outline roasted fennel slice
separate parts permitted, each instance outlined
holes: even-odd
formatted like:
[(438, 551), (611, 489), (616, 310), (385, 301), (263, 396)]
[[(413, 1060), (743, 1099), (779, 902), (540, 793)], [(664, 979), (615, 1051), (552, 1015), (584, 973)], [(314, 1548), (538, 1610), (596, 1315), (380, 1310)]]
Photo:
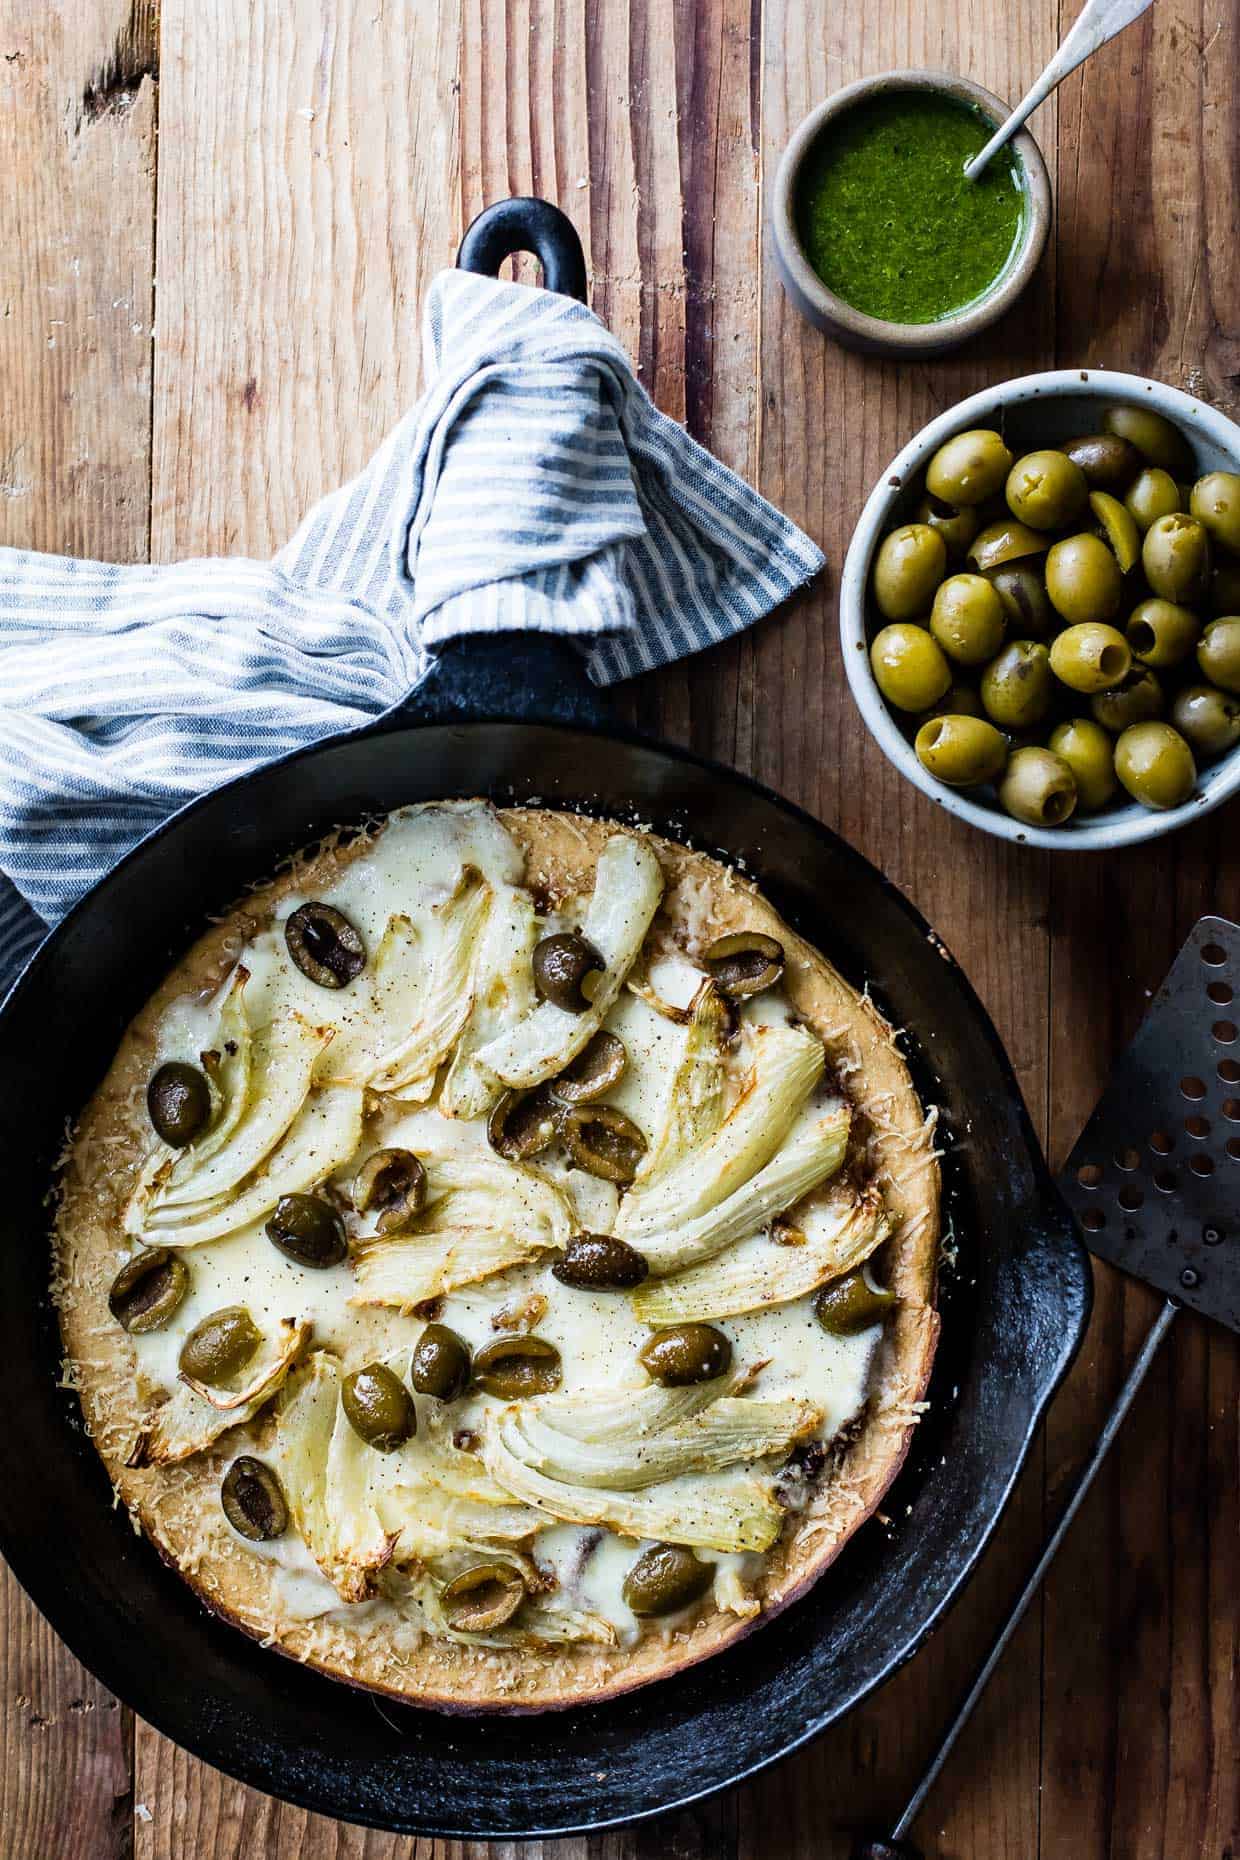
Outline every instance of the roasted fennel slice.
[(158, 1410), (139, 1435), (128, 1461), (132, 1466), (176, 1464), (207, 1448), (227, 1430), (252, 1419), (280, 1388), (311, 1335), (311, 1325), (284, 1320), (275, 1336), (267, 1340), (256, 1362), (250, 1366), (245, 1385), (240, 1390), (229, 1391), (186, 1380)]
[(564, 1645), (587, 1642), (608, 1646), (616, 1645), (616, 1628), (604, 1617), (588, 1610), (547, 1606), (535, 1597), (528, 1598), (511, 1622), (483, 1633), (458, 1630), (449, 1620), (441, 1598), (454, 1562), (448, 1562), (445, 1568), (442, 1564), (385, 1573), (381, 1585), (384, 1594), (399, 1610), (435, 1636), (463, 1644), (496, 1649)]
[(756, 1236), (676, 1275), (642, 1285), (631, 1295), (634, 1312), (643, 1322), (655, 1325), (724, 1318), (787, 1303), (812, 1293), (823, 1284), (860, 1266), (888, 1235), (889, 1226), (875, 1197), (858, 1200), (841, 1197), (837, 1207), (820, 1210), (808, 1225), (804, 1246), (778, 1246), (762, 1235)]
[(557, 1427), (559, 1416), (573, 1398), (568, 1396), (519, 1404), (510, 1411), (510, 1442), (520, 1441), (522, 1463), (554, 1481), (616, 1492), (632, 1492), (687, 1475), (722, 1471), (727, 1467), (787, 1454), (793, 1445), (817, 1431), (823, 1420), (823, 1410), (810, 1401), (794, 1398), (764, 1400), (752, 1397), (720, 1397), (693, 1415), (646, 1437), (601, 1441), (574, 1438)]
[(653, 1275), (668, 1276), (710, 1259), (737, 1241), (749, 1238), (767, 1225), (772, 1219), (836, 1174), (846, 1155), (851, 1115), (845, 1106), (825, 1113), (792, 1136), (770, 1162), (725, 1199), (690, 1220), (670, 1224), (666, 1231), (637, 1240)]
[(353, 1305), (384, 1305), (407, 1311), (419, 1303), (565, 1246), (573, 1228), (569, 1206), (561, 1192), (532, 1168), (483, 1157), (453, 1156), (427, 1159), (428, 1201), (412, 1231), (392, 1236), (375, 1235), (363, 1242), (353, 1262), (356, 1284)]
[(192, 1247), (240, 1230), (264, 1219), (283, 1195), (307, 1192), (354, 1155), (361, 1139), (363, 1120), (363, 1091), (359, 1088), (340, 1086), (312, 1090), (285, 1135), (257, 1172), (234, 1190), (207, 1203), (161, 1209), (149, 1220), (145, 1232), (180, 1248)]
[(459, 1039), (440, 1092), (438, 1107), (444, 1116), (465, 1120), (487, 1115), (504, 1089), (476, 1060), (478, 1050), (516, 1026), (535, 1010), (536, 1000), (532, 974), (532, 954), (538, 936), (533, 901), (525, 890), (502, 886), (494, 896), (479, 949), (472, 1012)]
[(493, 1420), (485, 1448), (488, 1467), (497, 1481), (519, 1499), (552, 1518), (587, 1526), (606, 1526), (624, 1535), (723, 1551), (765, 1551), (779, 1536), (784, 1514), (773, 1494), (772, 1484), (738, 1467), (720, 1473), (690, 1474), (641, 1491), (625, 1492), (551, 1479), (529, 1463), (529, 1450), (517, 1417), (510, 1410)]
[(508, 1087), (533, 1087), (563, 1070), (601, 1026), (639, 952), (662, 895), (664, 879), (656, 857), (648, 845), (633, 835), (619, 834), (608, 840), (598, 861), (592, 898), (581, 926), (582, 935), (603, 959), (604, 966), (586, 1010), (576, 1014), (545, 1000), (516, 1025), (477, 1049), (477, 1064)]
[(408, 916), (397, 914), (388, 919), (371, 967), (356, 979), (332, 1007), (337, 1033), (315, 1071), (319, 1083), (366, 1085), (393, 1045), (393, 1031), (410, 1032), (416, 1025), (424, 993), (426, 953), (416, 926)]
[(427, 940), (432, 948), (413, 1027), (380, 1058), (368, 1081), (372, 1089), (407, 1102), (423, 1102), (431, 1093), (438, 1067), (447, 1058), (470, 1017), (474, 1001), (474, 968), (491, 901), (491, 889), (474, 866), (466, 866), (451, 896), (434, 910), (435, 931)]
[(663, 1127), (638, 1168), (636, 1184), (648, 1184), (676, 1167), (689, 1153), (710, 1143), (723, 1123), (725, 1095), (725, 1053), (732, 1020), (728, 1006), (715, 984), (707, 979), (700, 987), (691, 1006), (684, 1049), (672, 1082)]
[(374, 1592), (376, 1574), (391, 1560), (396, 1538), (382, 1526), (374, 1501), (371, 1479), (388, 1471), (385, 1463), (399, 1456), (375, 1454), (351, 1428), (339, 1399), (341, 1372), (337, 1361), (319, 1350), (290, 1377), (281, 1394), (272, 1459), (288, 1501), (293, 1523), (321, 1570), (345, 1602), (361, 1601)]
[[(234, 1094), (223, 1102), (218, 1124), (209, 1124), (202, 1140), (183, 1153), (161, 1146), (162, 1157), (156, 1167), (144, 1169), (125, 1213), (126, 1230), (132, 1234), (165, 1230), (221, 1206), (245, 1179), (262, 1166), (287, 1132), (310, 1094), (312, 1073), (319, 1056), (333, 1036), (331, 1028), (315, 1026), (293, 1012), (246, 1037), (246, 1065), (229, 1075)], [(233, 1021), (243, 1010), (240, 988), (228, 1015)], [(236, 1105), (235, 1090), (240, 1084), (245, 1094), (239, 1110)]]
[(765, 1024), (754, 1029), (753, 1068), (737, 1101), (715, 1133), (686, 1152), (677, 1163), (644, 1181), (636, 1180), (623, 1201), (615, 1232), (645, 1250), (645, 1237), (684, 1227), (731, 1197), (777, 1153), (822, 1075), (826, 1059), (820, 1039), (799, 1028)]

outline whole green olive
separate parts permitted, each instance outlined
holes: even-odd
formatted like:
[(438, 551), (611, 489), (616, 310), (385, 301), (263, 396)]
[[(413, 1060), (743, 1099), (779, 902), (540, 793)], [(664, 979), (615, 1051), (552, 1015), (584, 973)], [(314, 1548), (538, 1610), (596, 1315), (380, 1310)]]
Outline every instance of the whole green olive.
[(927, 712), (922, 714), (922, 722), (945, 716), (982, 717), (983, 711), (979, 694), (973, 686), (953, 682), (941, 700)]
[(316, 985), (335, 990), (348, 986), (365, 967), (365, 946), (356, 928), (341, 911), (316, 900), (293, 911), (285, 922), (284, 931), (287, 950), (295, 966)]
[(870, 649), (871, 666), (878, 688), (888, 703), (899, 709), (914, 712), (924, 711), (939, 699), (951, 683), (950, 666), (941, 648), (925, 627), (906, 622), (887, 625), (875, 636)]
[(1007, 759), (1007, 740), (993, 724), (968, 715), (949, 715), (929, 720), (920, 727), (915, 740), (915, 752), (925, 768), (939, 780), (951, 786), (971, 786), (991, 782), (998, 777)]
[(948, 657), (968, 666), (984, 664), (996, 654), (1003, 642), (1005, 627), (1003, 603), (991, 583), (981, 575), (961, 573), (950, 576), (936, 590), (930, 621), (930, 631)]
[(585, 1012), (589, 1005), (594, 982), (605, 970), (604, 958), (578, 930), (547, 935), (536, 944), (532, 959), (534, 985), (539, 998), (573, 1014)]
[(1048, 748), (1069, 765), (1076, 783), (1078, 806), (1083, 812), (1094, 812), (1106, 805), (1114, 796), (1117, 785), (1114, 769), (1113, 745), (1110, 736), (1093, 720), (1078, 717), (1061, 723), (1050, 735)]
[(702, 1597), (714, 1582), (715, 1568), (713, 1564), (699, 1560), (689, 1547), (660, 1543), (649, 1547), (631, 1566), (622, 1583), (622, 1598), (633, 1614), (641, 1618), (658, 1617), (681, 1611)]
[(526, 1586), (520, 1570), (510, 1563), (495, 1561), (471, 1565), (446, 1584), (439, 1598), (449, 1625), (459, 1633), (491, 1633), (503, 1626), (516, 1614), (526, 1597)]
[(1001, 600), (1009, 630), (1014, 636), (1039, 639), (1044, 637), (1058, 626), (1058, 619), (1047, 596), (1042, 572), (1028, 562), (1014, 562), (990, 571), (988, 578)]
[(1169, 601), (1191, 605), (1203, 599), (1208, 588), (1211, 570), (1211, 553), (1208, 533), (1198, 520), (1177, 512), (1157, 519), (1146, 532), (1142, 548), (1142, 569), (1153, 593)]
[(645, 1256), (621, 1238), (582, 1232), (570, 1239), (562, 1255), (552, 1266), (553, 1276), (563, 1284), (581, 1290), (622, 1291), (634, 1288), (646, 1279), (649, 1269)]
[(391, 1368), (381, 1362), (373, 1362), (345, 1376), (341, 1391), (341, 1403), (346, 1417), (354, 1432), (376, 1452), (392, 1452), (417, 1433), (417, 1410), (409, 1390)]
[(170, 1061), (160, 1066), (151, 1077), (147, 1091), (147, 1107), (151, 1123), (162, 1140), (174, 1148), (184, 1147), (203, 1131), (210, 1119), (212, 1107), (210, 1088), (206, 1075), (193, 1065), (179, 1061)]
[(427, 1173), (419, 1158), (407, 1149), (385, 1148), (373, 1152), (365, 1161), (354, 1179), (352, 1193), (354, 1207), (360, 1214), (379, 1209), (375, 1230), (382, 1235), (407, 1232), (415, 1223), (425, 1204), (427, 1195)]
[(880, 611), (887, 620), (908, 620), (924, 612), (931, 602), (934, 591), (946, 572), (947, 548), (942, 536), (928, 525), (915, 523), (901, 526), (883, 538), (876, 557), (873, 575), (874, 596)]
[(1181, 510), (1182, 502), (1179, 487), (1169, 473), (1153, 466), (1142, 471), (1130, 487), (1125, 498), (1125, 507), (1134, 520), (1139, 530), (1144, 532), (1161, 517)]
[(1201, 522), (1215, 542), (1234, 551), (1240, 551), (1240, 473), (1216, 470), (1200, 478), (1192, 488), (1189, 505), (1191, 515)]
[(472, 1369), (469, 1347), (456, 1332), (441, 1324), (433, 1322), (425, 1327), (412, 1353), (410, 1380), (415, 1391), (443, 1402), (455, 1400), (464, 1393), (471, 1379)]
[(921, 501), (915, 513), (916, 521), (933, 529), (943, 539), (949, 560), (961, 558), (980, 527), (980, 518), (976, 509), (968, 507), (958, 508), (928, 494)]
[(220, 1387), (244, 1369), (261, 1348), (262, 1336), (248, 1311), (239, 1305), (221, 1309), (203, 1318), (186, 1337), (179, 1354), (179, 1370), (186, 1379)]
[(614, 1033), (600, 1029), (573, 1060), (550, 1083), (550, 1090), (555, 1099), (569, 1103), (588, 1103), (596, 1100), (621, 1081), (627, 1066), (627, 1051), (622, 1040)]
[(1240, 698), (1205, 683), (1185, 686), (1177, 695), (1172, 706), (1171, 721), (1196, 754), (1208, 758), (1227, 752), (1240, 742)]
[(289, 1526), (290, 1513), (280, 1481), (274, 1470), (264, 1462), (250, 1455), (240, 1455), (231, 1463), (222, 1480), (220, 1491), (221, 1506), (230, 1524), (242, 1537), (255, 1542), (269, 1541), (282, 1536)]
[(1111, 550), (1122, 573), (1127, 574), (1136, 566), (1141, 554), (1141, 539), (1137, 524), (1131, 514), (1119, 500), (1108, 492), (1094, 491), (1089, 496), (1090, 509), (1098, 524), (1103, 538)]
[(687, 1386), (715, 1379), (727, 1371), (732, 1362), (732, 1347), (727, 1337), (713, 1326), (696, 1321), (657, 1330), (639, 1350), (639, 1360), (652, 1379), (665, 1387)]
[(1109, 408), (1103, 418), (1104, 430), (1129, 441), (1146, 460), (1178, 477), (1190, 476), (1193, 468), (1192, 452), (1182, 433), (1172, 422), (1150, 408), (1128, 405)]
[(1191, 654), (1200, 636), (1200, 623), (1191, 609), (1154, 597), (1140, 603), (1130, 615), (1125, 629), (1128, 642), (1134, 656), (1140, 662), (1160, 670), (1175, 665)]
[(1205, 629), (1197, 648), (1197, 659), (1201, 672), (1210, 683), (1230, 693), (1240, 693), (1240, 616), (1232, 615), (1213, 619)]
[(1046, 715), (1052, 700), (1053, 684), (1048, 648), (1039, 641), (1015, 640), (1010, 642), (984, 670), (979, 684), (983, 705), (989, 718), (1003, 728), (1024, 729), (1039, 723)]
[(293, 1193), (281, 1197), (265, 1227), (267, 1236), (281, 1253), (304, 1268), (327, 1269), (341, 1264), (348, 1257), (348, 1241), (340, 1214), (324, 1196), (305, 1193)]
[(1083, 471), (1062, 451), (1047, 449), (1026, 454), (1016, 461), (1007, 477), (1005, 491), (1008, 506), (1018, 520), (1037, 530), (1052, 530), (1062, 528), (1073, 522), (1085, 508), (1089, 487)]
[(1081, 533), (1056, 542), (1048, 552), (1046, 564), (1046, 588), (1053, 607), (1069, 625), (1089, 621), (1106, 622), (1118, 611), (1124, 582), (1115, 556), (1101, 539), (1089, 533)]
[(1068, 441), (1061, 449), (1080, 468), (1091, 488), (1115, 492), (1123, 492), (1142, 468), (1142, 456), (1128, 440), (1114, 434), (1090, 434)]
[(1002, 566), (1045, 553), (1049, 545), (1048, 536), (1008, 516), (985, 526), (974, 539), (967, 552), (966, 560), (978, 572), (989, 575)]
[(141, 1250), (119, 1270), (110, 1288), (108, 1302), (112, 1316), (129, 1334), (143, 1334), (162, 1328), (180, 1306), (189, 1288), (190, 1277), (187, 1265), (180, 1255), (165, 1247)]
[(1240, 561), (1222, 555), (1220, 551), (1216, 551), (1208, 596), (1208, 603), (1211, 614), (1217, 617), (1233, 615), (1240, 612)]
[(1153, 810), (1167, 810), (1178, 806), (1188, 799), (1196, 783), (1196, 769), (1189, 745), (1178, 731), (1162, 721), (1145, 721), (1131, 726), (1120, 735), (1115, 748), (1115, 767), (1120, 780), (1134, 800)]
[(816, 1295), (814, 1307), (818, 1322), (832, 1336), (854, 1336), (881, 1321), (896, 1302), (895, 1293), (889, 1289), (873, 1287), (865, 1278), (863, 1270), (859, 1268), (823, 1286)]
[(1006, 812), (1026, 824), (1038, 827), (1057, 827), (1067, 820), (1076, 806), (1077, 794), (1075, 778), (1067, 761), (1049, 749), (1030, 746), (1015, 750), (1010, 757), (1004, 778), (999, 787), (999, 799)]
[(785, 952), (782, 944), (774, 937), (755, 931), (744, 931), (723, 936), (713, 941), (703, 953), (704, 964), (719, 990), (734, 999), (746, 999), (777, 985), (784, 972)]
[(988, 429), (973, 429), (954, 436), (936, 451), (927, 467), (925, 483), (930, 494), (957, 507), (976, 506), (1000, 491), (1013, 465), (1013, 456), (998, 432)]
[(485, 1392), (505, 1400), (513, 1400), (550, 1393), (559, 1386), (562, 1378), (562, 1365), (559, 1351), (545, 1339), (533, 1334), (521, 1333), (500, 1337), (482, 1347), (474, 1356), (474, 1378), (477, 1386)]
[(637, 1125), (626, 1115), (612, 1106), (599, 1104), (571, 1106), (562, 1121), (562, 1137), (572, 1162), (592, 1175), (624, 1187), (632, 1181), (647, 1147), (647, 1140)]
[(1113, 687), (1127, 675), (1131, 665), (1131, 652), (1124, 635), (1112, 626), (1095, 622), (1083, 622), (1067, 627), (1053, 640), (1050, 649), (1050, 666), (1057, 678), (1072, 690), (1086, 694)]
[(1096, 693), (1090, 700), (1090, 709), (1093, 719), (1104, 728), (1116, 734), (1137, 722), (1160, 716), (1164, 707), (1164, 695), (1158, 678), (1147, 666), (1135, 667), (1120, 684), (1110, 689)]

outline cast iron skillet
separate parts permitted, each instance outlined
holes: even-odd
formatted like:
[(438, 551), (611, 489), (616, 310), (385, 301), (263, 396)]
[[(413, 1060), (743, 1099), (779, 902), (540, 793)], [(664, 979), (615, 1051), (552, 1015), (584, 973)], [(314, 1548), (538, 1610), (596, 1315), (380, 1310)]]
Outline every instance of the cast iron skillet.
[[(1010, 1065), (969, 983), (924, 921), (875, 869), (817, 822), (748, 778), (597, 721), (598, 703), (569, 652), (543, 639), (508, 640), (443, 657), (437, 678), (399, 715), (277, 762), (188, 806), (123, 860), (45, 941), (0, 1012), (0, 1117), (6, 1137), (0, 1328), (7, 1424), (0, 1431), (0, 1545), (21, 1582), (76, 1655), (137, 1712), (182, 1746), (252, 1785), (326, 1814), (411, 1833), (487, 1838), (562, 1834), (645, 1817), (740, 1780), (796, 1748), (855, 1704), (913, 1654), (964, 1584), (1000, 1514), (1044, 1409), (1083, 1335), (1090, 1299), (1088, 1266), (1041, 1158)], [(908, 1463), (883, 1508), (891, 1523), (869, 1522), (807, 1597), (729, 1651), (626, 1699), (533, 1717), (470, 1719), (377, 1701), (276, 1655), (211, 1616), (117, 1509), (73, 1398), (57, 1387), (60, 1347), (47, 1292), (47, 1191), (66, 1126), (99, 1081), (129, 1020), (206, 922), (288, 854), (329, 828), (421, 799), (475, 795), (545, 801), (650, 822), (659, 830), (743, 861), (787, 919), (858, 984), (866, 980), (903, 1037), (921, 1094), (944, 1109), (946, 1208), (959, 1262), (945, 1277), (943, 1334), (927, 1414)], [(551, 280), (580, 293), (585, 279), (575, 234), (545, 203), (506, 203), (467, 234), (461, 262), (492, 272), (512, 249), (535, 250)]]

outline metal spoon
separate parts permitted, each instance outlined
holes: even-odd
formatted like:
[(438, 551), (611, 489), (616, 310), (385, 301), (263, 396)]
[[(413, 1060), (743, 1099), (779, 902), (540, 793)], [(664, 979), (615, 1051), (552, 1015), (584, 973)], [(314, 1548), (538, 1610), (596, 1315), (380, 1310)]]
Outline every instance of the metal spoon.
[(1088, 0), (1054, 56), (1017, 107), (979, 152), (965, 165), (964, 174), (970, 180), (976, 180), (994, 156), (1023, 125), (1031, 114), (1073, 69), (1147, 10), (1153, 0)]

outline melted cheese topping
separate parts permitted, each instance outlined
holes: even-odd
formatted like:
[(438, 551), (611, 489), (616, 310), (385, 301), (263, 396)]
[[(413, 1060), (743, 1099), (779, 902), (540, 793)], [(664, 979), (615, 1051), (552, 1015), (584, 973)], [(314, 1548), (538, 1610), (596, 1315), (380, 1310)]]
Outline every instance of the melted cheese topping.
[[(357, 1288), (349, 1263), (327, 1270), (304, 1269), (275, 1249), (259, 1221), (186, 1250), (192, 1288), (166, 1328), (132, 1338), (144, 1389), (175, 1391), (181, 1345), (200, 1319), (226, 1305), (244, 1305), (266, 1336), (285, 1319), (311, 1322), (314, 1344), (336, 1352), (347, 1370), (416, 1343), (424, 1317), (351, 1303)], [(522, 885), (523, 856), (490, 807), (475, 802), (411, 808), (392, 815), (373, 843), (319, 895), (353, 922), (372, 957), (393, 918), (403, 918), (432, 946), (436, 919), (472, 866), (501, 901)], [(558, 1283), (545, 1256), (450, 1292), (435, 1315), (476, 1350), (501, 1334), (506, 1317), (532, 1299), (537, 1332), (561, 1352), (564, 1392), (644, 1387), (637, 1353), (650, 1334), (623, 1295), (577, 1290)], [(753, 1391), (760, 1399), (805, 1398), (822, 1410), (821, 1438), (829, 1439), (856, 1416), (864, 1402), (879, 1326), (852, 1337), (831, 1337), (815, 1319), (812, 1297), (722, 1321), (737, 1367), (754, 1372)], [(275, 922), (248, 942), (241, 959), (250, 976), (243, 997), (252, 1027), (295, 1013), (337, 1032), (317, 1066), (317, 1077), (331, 1078), (332, 1049), (382, 1052), (405, 1032), (390, 1025), (392, 1001), (372, 960), (352, 985), (336, 992), (317, 987), (296, 969), (287, 952), (282, 923), (304, 897), (283, 899)], [(643, 1630), (623, 1600), (623, 1580), (645, 1543), (606, 1529), (550, 1522), (533, 1538), (532, 1557), (556, 1582), (543, 1604), (548, 1611), (586, 1610), (610, 1624), (623, 1642)], [(687, 1027), (625, 988), (605, 1019), (627, 1048), (627, 1072), (606, 1097), (653, 1141), (667, 1117), (671, 1086), (686, 1045)], [(380, 1101), (368, 1113), (362, 1148), (332, 1175), (345, 1197), (359, 1162), (377, 1147), (393, 1147), (466, 1165), (494, 1163), (484, 1117), (448, 1119), (436, 1106)], [(281, 1599), (290, 1616), (306, 1620), (342, 1605), (295, 1530), (273, 1544), (236, 1543), (276, 1565)], [(562, 1191), (577, 1230), (611, 1233), (620, 1204), (616, 1186), (574, 1167), (558, 1145), (537, 1159), (536, 1171)], [(216, 1037), (222, 988), (213, 1000), (183, 997), (166, 1013), (158, 1036), (159, 1058), (197, 1059)], [(727, 1083), (728, 1102), (740, 1091), (754, 1028), (791, 1019), (784, 996), (775, 988), (745, 1003)], [(672, 1008), (687, 1009), (704, 978), (701, 968), (677, 955), (653, 962), (648, 979), (656, 994)], [(716, 1565), (715, 1600), (734, 1607), (763, 1565), (752, 1553), (704, 1553)], [(474, 1390), (450, 1409), (452, 1427), (481, 1433), (506, 1404)], [(799, 1114), (793, 1135), (837, 1102), (821, 1088)], [(583, 901), (569, 902), (537, 934), (580, 919)], [(355, 1240), (373, 1232), (373, 1220), (349, 1218)], [(771, 1248), (769, 1237), (756, 1234), (739, 1248)], [(755, 1469), (770, 1481), (777, 1464)], [(675, 1615), (655, 1627), (676, 1627)]]

